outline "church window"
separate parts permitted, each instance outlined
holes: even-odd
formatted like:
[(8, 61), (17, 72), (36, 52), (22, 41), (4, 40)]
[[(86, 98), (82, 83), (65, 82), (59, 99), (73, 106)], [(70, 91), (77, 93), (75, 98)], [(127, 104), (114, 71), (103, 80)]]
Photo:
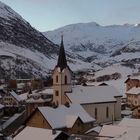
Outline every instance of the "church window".
[(57, 89), (55, 92), (55, 96), (59, 96), (59, 91)]
[(106, 118), (110, 117), (109, 116), (109, 107), (107, 107), (106, 110)]
[(97, 119), (97, 108), (95, 108), (95, 119)]
[(58, 83), (58, 74), (56, 77), (56, 83)]
[(65, 84), (67, 84), (67, 76), (65, 75), (64, 81), (65, 79)]

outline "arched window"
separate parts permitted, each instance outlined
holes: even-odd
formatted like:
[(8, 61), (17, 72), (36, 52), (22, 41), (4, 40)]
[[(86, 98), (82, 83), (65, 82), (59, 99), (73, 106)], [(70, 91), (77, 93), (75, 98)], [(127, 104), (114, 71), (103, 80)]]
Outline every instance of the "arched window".
[(97, 114), (98, 116), (97, 109), (97, 108), (95, 108), (95, 119), (97, 119)]
[(106, 118), (110, 117), (109, 116), (109, 107), (107, 107), (106, 110)]
[(55, 96), (59, 96), (59, 91), (57, 89), (55, 92)]
[(58, 74), (56, 77), (56, 83), (58, 83)]
[(67, 83), (67, 76), (65, 74), (64, 81), (66, 85)]

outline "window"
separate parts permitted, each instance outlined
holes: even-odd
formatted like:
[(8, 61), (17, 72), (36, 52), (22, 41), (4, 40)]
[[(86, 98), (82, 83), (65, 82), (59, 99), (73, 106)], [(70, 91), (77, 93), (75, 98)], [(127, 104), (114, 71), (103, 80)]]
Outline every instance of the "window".
[(95, 108), (95, 119), (97, 119), (97, 108)]
[(56, 77), (56, 83), (58, 83), (58, 74)]
[(106, 110), (106, 118), (110, 117), (109, 116), (109, 107), (107, 107)]
[(65, 79), (65, 84), (67, 84), (67, 76), (65, 74), (64, 81)]
[(58, 96), (59, 95), (59, 91), (57, 89), (55, 92), (55, 96)]

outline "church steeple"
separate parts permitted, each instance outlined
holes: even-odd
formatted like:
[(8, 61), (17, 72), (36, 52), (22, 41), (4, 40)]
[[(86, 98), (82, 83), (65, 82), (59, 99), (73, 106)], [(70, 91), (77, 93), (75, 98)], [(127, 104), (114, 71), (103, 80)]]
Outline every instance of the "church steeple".
[(61, 37), (61, 43), (59, 53), (57, 65), (56, 67), (60, 67), (61, 71), (65, 68), (67, 67), (67, 62), (65, 54), (64, 46), (63, 39), (63, 34)]
[(66, 98), (67, 99), (65, 94), (66, 92), (70, 93), (72, 90), (72, 86), (71, 82), (72, 76), (72, 72), (68, 65), (67, 66), (67, 62), (64, 48), (63, 39), (63, 35), (61, 38), (61, 41), (59, 53), (57, 65), (55, 67), (53, 73), (53, 102), (57, 105), (65, 104), (67, 102)]

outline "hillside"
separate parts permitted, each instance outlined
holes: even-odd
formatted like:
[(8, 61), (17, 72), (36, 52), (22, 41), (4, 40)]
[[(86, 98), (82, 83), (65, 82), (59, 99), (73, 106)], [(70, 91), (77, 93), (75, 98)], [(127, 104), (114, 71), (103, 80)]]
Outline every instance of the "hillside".
[[(127, 24), (122, 25), (118, 25), (102, 26), (94, 22), (90, 22), (92, 23), (81, 23), (68, 25), (52, 31), (44, 32), (43, 34), (52, 41), (57, 44), (59, 41), (59, 37), (63, 32), (65, 43), (65, 45), (66, 49), (72, 53), (81, 57), (83, 61), (90, 63), (94, 68), (95, 64), (101, 68), (102, 68), (113, 65), (114, 64), (119, 63), (124, 66), (136, 69), (139, 69), (140, 65), (139, 61), (140, 59), (140, 24), (131, 25)], [(99, 69), (94, 69), (97, 70)]]

